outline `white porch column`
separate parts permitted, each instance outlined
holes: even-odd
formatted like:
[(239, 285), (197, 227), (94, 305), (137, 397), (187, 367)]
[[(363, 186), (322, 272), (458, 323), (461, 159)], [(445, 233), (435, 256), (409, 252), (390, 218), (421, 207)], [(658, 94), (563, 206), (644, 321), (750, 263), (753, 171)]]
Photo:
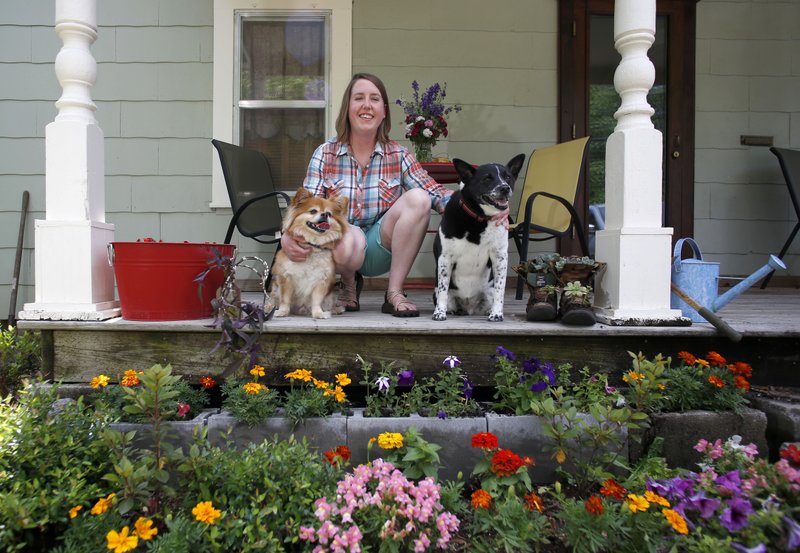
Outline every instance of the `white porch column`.
[(614, 78), (615, 87), (623, 101), (614, 116), (617, 120), (615, 131), (607, 140), (606, 163), (606, 229), (596, 234), (596, 258), (607, 263), (606, 273), (598, 284), (595, 300), (599, 318), (611, 324), (675, 324), (682, 312), (670, 308), (670, 270), (672, 229), (662, 227), (662, 137), (651, 121), (654, 111), (647, 101), (647, 95), (655, 80), (655, 68), (646, 53), (655, 40), (656, 0), (616, 0), (614, 20), (615, 47), (622, 57)]
[(55, 59), (55, 71), (63, 92), (56, 105), (59, 111), (54, 121), (46, 127), (46, 220), (35, 220), (35, 303), (25, 304), (19, 319), (100, 320), (119, 316), (118, 302), (114, 298), (114, 273), (107, 261), (106, 244), (114, 240), (114, 226), (105, 222), (104, 189), (104, 136), (94, 116), (96, 107), (91, 98), (91, 88), (96, 80), (96, 62), (89, 48), (97, 38), (96, 0), (55, 0), (55, 31), (64, 44)]

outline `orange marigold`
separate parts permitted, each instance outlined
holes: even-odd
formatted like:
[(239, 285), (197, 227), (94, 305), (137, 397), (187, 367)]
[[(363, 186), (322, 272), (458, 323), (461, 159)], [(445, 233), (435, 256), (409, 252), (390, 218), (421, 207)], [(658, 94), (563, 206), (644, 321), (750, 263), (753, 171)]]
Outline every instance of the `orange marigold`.
[(338, 446), (334, 449), (330, 449), (323, 454), (326, 459), (330, 464), (335, 465), (340, 465), (345, 462), (349, 461), (351, 457), (351, 452), (347, 446)]
[(595, 495), (591, 495), (585, 502), (585, 508), (587, 512), (593, 515), (600, 515), (604, 513), (604, 507), (601, 496)]
[(682, 352), (678, 352), (677, 356), (687, 364), (690, 365), (694, 365), (697, 359), (694, 355), (690, 353), (685, 351), (680, 351)]
[(717, 376), (716, 375), (712, 375), (708, 377), (707, 381), (713, 386), (719, 389), (724, 388), (725, 384), (723, 380)]
[(216, 386), (216, 382), (214, 378), (210, 376), (205, 376), (200, 378), (199, 382), (202, 387), (206, 389), (210, 389)]
[(127, 387), (132, 387), (137, 385), (141, 383), (136, 371), (131, 369), (132, 370), (126, 370), (120, 382), (121, 385)]
[(493, 434), (489, 432), (482, 432), (472, 435), (472, 447), (491, 450), (499, 448), (499, 442), (497, 437)]
[(604, 496), (619, 500), (623, 500), (627, 494), (627, 490), (613, 479), (608, 479), (603, 482), (600, 492)]
[(716, 352), (712, 351), (707, 354), (706, 358), (712, 365), (717, 366), (722, 366), (727, 363), (726, 359)]
[(524, 466), (523, 460), (521, 457), (509, 450), (499, 450), (491, 457), (491, 471), (498, 476), (509, 476), (515, 474), (520, 467)]
[(738, 389), (745, 390), (750, 390), (750, 385), (746, 378), (742, 376), (736, 375), (734, 378), (734, 384)]
[(742, 362), (736, 362), (728, 366), (730, 372), (734, 374), (749, 378), (752, 376), (752, 367), (748, 363)]
[(534, 492), (530, 492), (524, 496), (524, 501), (526, 506), (528, 510), (532, 511), (536, 510), (542, 513), (543, 509), (543, 504), (542, 500), (540, 496)]
[(471, 504), (474, 509), (487, 509), (491, 506), (492, 498), (490, 493), (482, 489), (477, 489), (471, 496)]

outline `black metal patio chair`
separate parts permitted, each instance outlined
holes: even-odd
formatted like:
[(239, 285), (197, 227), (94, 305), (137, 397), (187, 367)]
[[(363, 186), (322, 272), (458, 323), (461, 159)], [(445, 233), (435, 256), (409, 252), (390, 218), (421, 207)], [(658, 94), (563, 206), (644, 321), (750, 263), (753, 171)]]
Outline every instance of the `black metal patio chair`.
[[(781, 259), (787, 252), (790, 246), (800, 229), (800, 150), (794, 150), (781, 148), (771, 147), (770, 150), (778, 159), (789, 193), (794, 210), (798, 220), (785, 242), (777, 257)], [(765, 289), (772, 277), (774, 270), (765, 277), (760, 289)]]
[[(224, 240), (224, 244), (229, 244), (235, 228), (244, 236), (265, 244), (276, 244), (276, 254), (280, 247), (280, 233), (282, 221), (281, 205), (278, 198), (283, 198), (287, 206), (291, 199), (286, 193), (276, 190), (269, 163), (265, 155), (261, 152), (213, 139), (212, 143), (218, 153), (233, 213)], [(268, 287), (271, 279), (271, 272), (267, 282)]]

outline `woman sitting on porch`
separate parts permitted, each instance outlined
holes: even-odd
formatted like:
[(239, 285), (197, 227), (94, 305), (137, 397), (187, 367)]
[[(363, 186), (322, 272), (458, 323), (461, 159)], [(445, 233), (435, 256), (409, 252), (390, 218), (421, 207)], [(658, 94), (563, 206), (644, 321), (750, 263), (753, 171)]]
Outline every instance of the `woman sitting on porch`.
[[(432, 179), (408, 149), (389, 138), (391, 123), (386, 88), (379, 78), (370, 74), (361, 73), (353, 76), (344, 94), (336, 125), (337, 136), (320, 145), (312, 155), (303, 186), (316, 195), (326, 197), (347, 196), (349, 200), (349, 229), (334, 251), (334, 259), (343, 284), (338, 303), (348, 311), (358, 311), (363, 276), (376, 276), (389, 272), (389, 280), (382, 311), (398, 317), (414, 317), (419, 315), (417, 307), (406, 298), (402, 289), (427, 230), (432, 209), (442, 212), (452, 192)], [(296, 237), (284, 233), (280, 243), (288, 257), (297, 262), (304, 260), (312, 249)]]

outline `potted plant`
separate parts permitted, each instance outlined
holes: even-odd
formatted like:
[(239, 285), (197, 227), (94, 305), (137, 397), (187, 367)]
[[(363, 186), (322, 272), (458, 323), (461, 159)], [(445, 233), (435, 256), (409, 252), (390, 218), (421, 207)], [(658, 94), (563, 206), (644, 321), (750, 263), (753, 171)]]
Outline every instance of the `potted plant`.
[(445, 106), (444, 101), (446, 94), (446, 83), (442, 85), (435, 83), (426, 89), (421, 96), (419, 84), (415, 79), (412, 83), (413, 96), (409, 101), (402, 98), (395, 101), (403, 110), (405, 114), (405, 137), (410, 140), (413, 146), (417, 160), (422, 163), (432, 161), (432, 149), (439, 138), (448, 136), (448, 130), (446, 116), (452, 112), (462, 111), (459, 105)]
[(726, 439), (733, 435), (741, 435), (745, 441), (756, 443), (761, 452), (767, 451), (766, 438), (766, 417), (763, 412), (748, 408), (747, 393), (750, 387), (749, 380), (752, 375), (752, 366), (742, 362), (729, 362), (719, 353), (712, 351), (704, 357), (698, 357), (687, 351), (678, 352), (678, 362), (673, 364), (673, 359), (659, 354), (650, 359), (640, 353), (628, 352), (632, 358), (632, 369), (622, 376), (628, 387), (625, 396), (628, 402), (638, 410), (649, 413), (652, 427), (643, 434), (642, 451), (633, 451), (633, 458), (643, 455), (656, 437), (662, 438), (664, 443), (663, 453), (670, 465), (691, 468), (700, 460), (700, 455), (691, 448), (700, 439)]

